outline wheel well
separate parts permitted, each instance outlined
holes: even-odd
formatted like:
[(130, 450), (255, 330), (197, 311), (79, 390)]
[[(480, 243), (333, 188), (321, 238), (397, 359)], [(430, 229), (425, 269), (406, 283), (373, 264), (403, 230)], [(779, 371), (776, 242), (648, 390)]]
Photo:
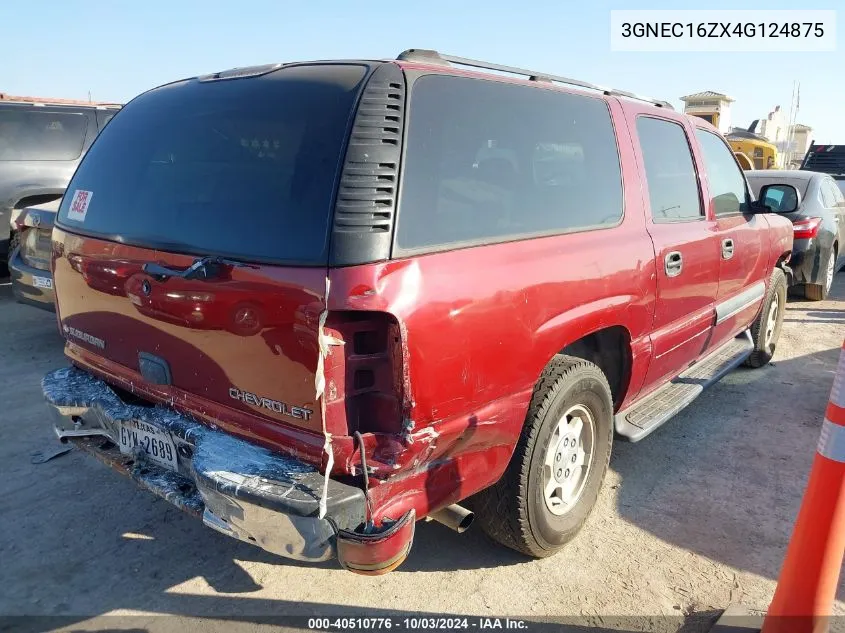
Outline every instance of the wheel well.
[(566, 346), (560, 353), (590, 361), (599, 367), (605, 375), (610, 385), (614, 406), (617, 410), (623, 401), (630, 381), (631, 361), (631, 349), (630, 336), (627, 330), (621, 326), (613, 326), (592, 333)]

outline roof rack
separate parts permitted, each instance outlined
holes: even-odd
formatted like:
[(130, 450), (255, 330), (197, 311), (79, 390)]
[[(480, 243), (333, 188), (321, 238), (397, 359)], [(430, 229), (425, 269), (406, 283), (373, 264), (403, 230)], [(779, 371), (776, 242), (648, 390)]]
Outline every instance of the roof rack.
[(434, 50), (420, 49), (408, 49), (397, 56), (397, 60), (412, 61), (443, 65), (453, 64), (524, 76), (528, 77), (530, 81), (545, 82), (556, 82), (597, 91), (609, 96), (619, 96), (649, 103), (656, 106), (674, 110), (673, 106), (669, 102), (639, 95), (629, 92), (601, 86), (580, 80), (519, 68), (450, 55), (444, 55)]

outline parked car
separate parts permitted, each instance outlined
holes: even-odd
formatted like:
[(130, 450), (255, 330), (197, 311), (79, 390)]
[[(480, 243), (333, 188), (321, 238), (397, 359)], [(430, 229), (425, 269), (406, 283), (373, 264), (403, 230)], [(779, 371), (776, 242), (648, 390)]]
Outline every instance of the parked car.
[(0, 268), (5, 268), (9, 254), (17, 240), (16, 219), (24, 208), (59, 199), (84, 153), (102, 128), (119, 109), (118, 104), (103, 104), (12, 96), (0, 93)]
[[(52, 238), (58, 319), (71, 365), (43, 378), (44, 396), (57, 417), (56, 433), (132, 476), (139, 484), (200, 517), (210, 527), (283, 556), (307, 560), (337, 557), (344, 568), (370, 575), (398, 566), (410, 550), (416, 519), (428, 516), (461, 532), (475, 518), (492, 538), (531, 557), (551, 556), (575, 536), (593, 507), (604, 479), (615, 433), (634, 442), (647, 436), (737, 365), (764, 366), (775, 352), (783, 316), (793, 224), (753, 199), (729, 145), (712, 125), (673, 111), (669, 104), (535, 72), (412, 49), (389, 61), (309, 62), (236, 69), (172, 83), (138, 96), (114, 119), (83, 160), (63, 199)], [(251, 296), (260, 308), (240, 315), (243, 329), (229, 328), (230, 308)]]
[(794, 285), (810, 300), (823, 300), (827, 297), (836, 272), (845, 261), (845, 252), (841, 247), (845, 242), (845, 197), (832, 177), (826, 174), (804, 170), (798, 171), (781, 171), (775, 174), (770, 171), (749, 171), (745, 173), (756, 196), (766, 184), (787, 183), (793, 186), (798, 196), (785, 195), (779, 188), (769, 188), (766, 197), (760, 200), (791, 221), (794, 229), (794, 244), (790, 264), (794, 274)]
[(47, 310), (54, 311), (54, 298), (52, 274), (50, 270), (51, 260), (51, 235), (60, 199), (26, 208), (15, 218), (18, 237), (15, 247), (10, 254), (8, 266), (10, 271), (13, 294), (17, 301)]

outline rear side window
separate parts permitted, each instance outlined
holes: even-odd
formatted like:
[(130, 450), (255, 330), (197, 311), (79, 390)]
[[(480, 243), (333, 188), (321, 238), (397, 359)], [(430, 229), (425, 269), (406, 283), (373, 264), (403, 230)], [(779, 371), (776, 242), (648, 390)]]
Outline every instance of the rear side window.
[(0, 108), (0, 160), (11, 161), (62, 161), (75, 160), (81, 155), (87, 131), (88, 119), (84, 113), (46, 111), (41, 109), (15, 108)]
[(826, 178), (822, 183), (821, 191), (823, 198), (824, 204), (826, 208), (835, 208), (841, 206), (840, 202), (842, 195), (834, 180)]
[(657, 222), (697, 219), (703, 217), (699, 190), (690, 147), (683, 127), (671, 121), (649, 117), (638, 117), (637, 122), (637, 129), (644, 161), (652, 218)]
[[(134, 99), (105, 128), (86, 155), (69, 186), (59, 213), (59, 223), (72, 230), (140, 246), (199, 255), (218, 255), (242, 260), (309, 265), (326, 264), (329, 220), (335, 184), (345, 137), (367, 67), (353, 64), (295, 65), (258, 77), (205, 82), (193, 80), (163, 86)], [(85, 212), (67, 214), (77, 190), (85, 192)]]
[(716, 134), (696, 128), (696, 136), (701, 146), (707, 175), (711, 199), (716, 215), (726, 215), (745, 212), (747, 201), (746, 185), (745, 178), (736, 162), (732, 152), (729, 148)]
[(105, 126), (115, 115), (117, 111), (99, 111), (98, 109), (96, 116), (97, 117), (98, 129), (102, 130)]
[(549, 90), (476, 79), (431, 75), (416, 80), (412, 91), (396, 243), (397, 251), (424, 250), (444, 246), (502, 241), (528, 236), (615, 225), (621, 220), (623, 210), (621, 176), (616, 141), (608, 109), (603, 100)]

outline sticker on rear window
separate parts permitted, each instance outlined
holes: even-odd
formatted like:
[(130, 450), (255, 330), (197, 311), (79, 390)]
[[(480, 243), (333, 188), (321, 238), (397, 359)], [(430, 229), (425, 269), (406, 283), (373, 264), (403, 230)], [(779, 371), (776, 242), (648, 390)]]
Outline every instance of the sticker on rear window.
[(84, 222), (88, 207), (94, 192), (82, 190), (75, 190), (67, 216), (69, 220)]

